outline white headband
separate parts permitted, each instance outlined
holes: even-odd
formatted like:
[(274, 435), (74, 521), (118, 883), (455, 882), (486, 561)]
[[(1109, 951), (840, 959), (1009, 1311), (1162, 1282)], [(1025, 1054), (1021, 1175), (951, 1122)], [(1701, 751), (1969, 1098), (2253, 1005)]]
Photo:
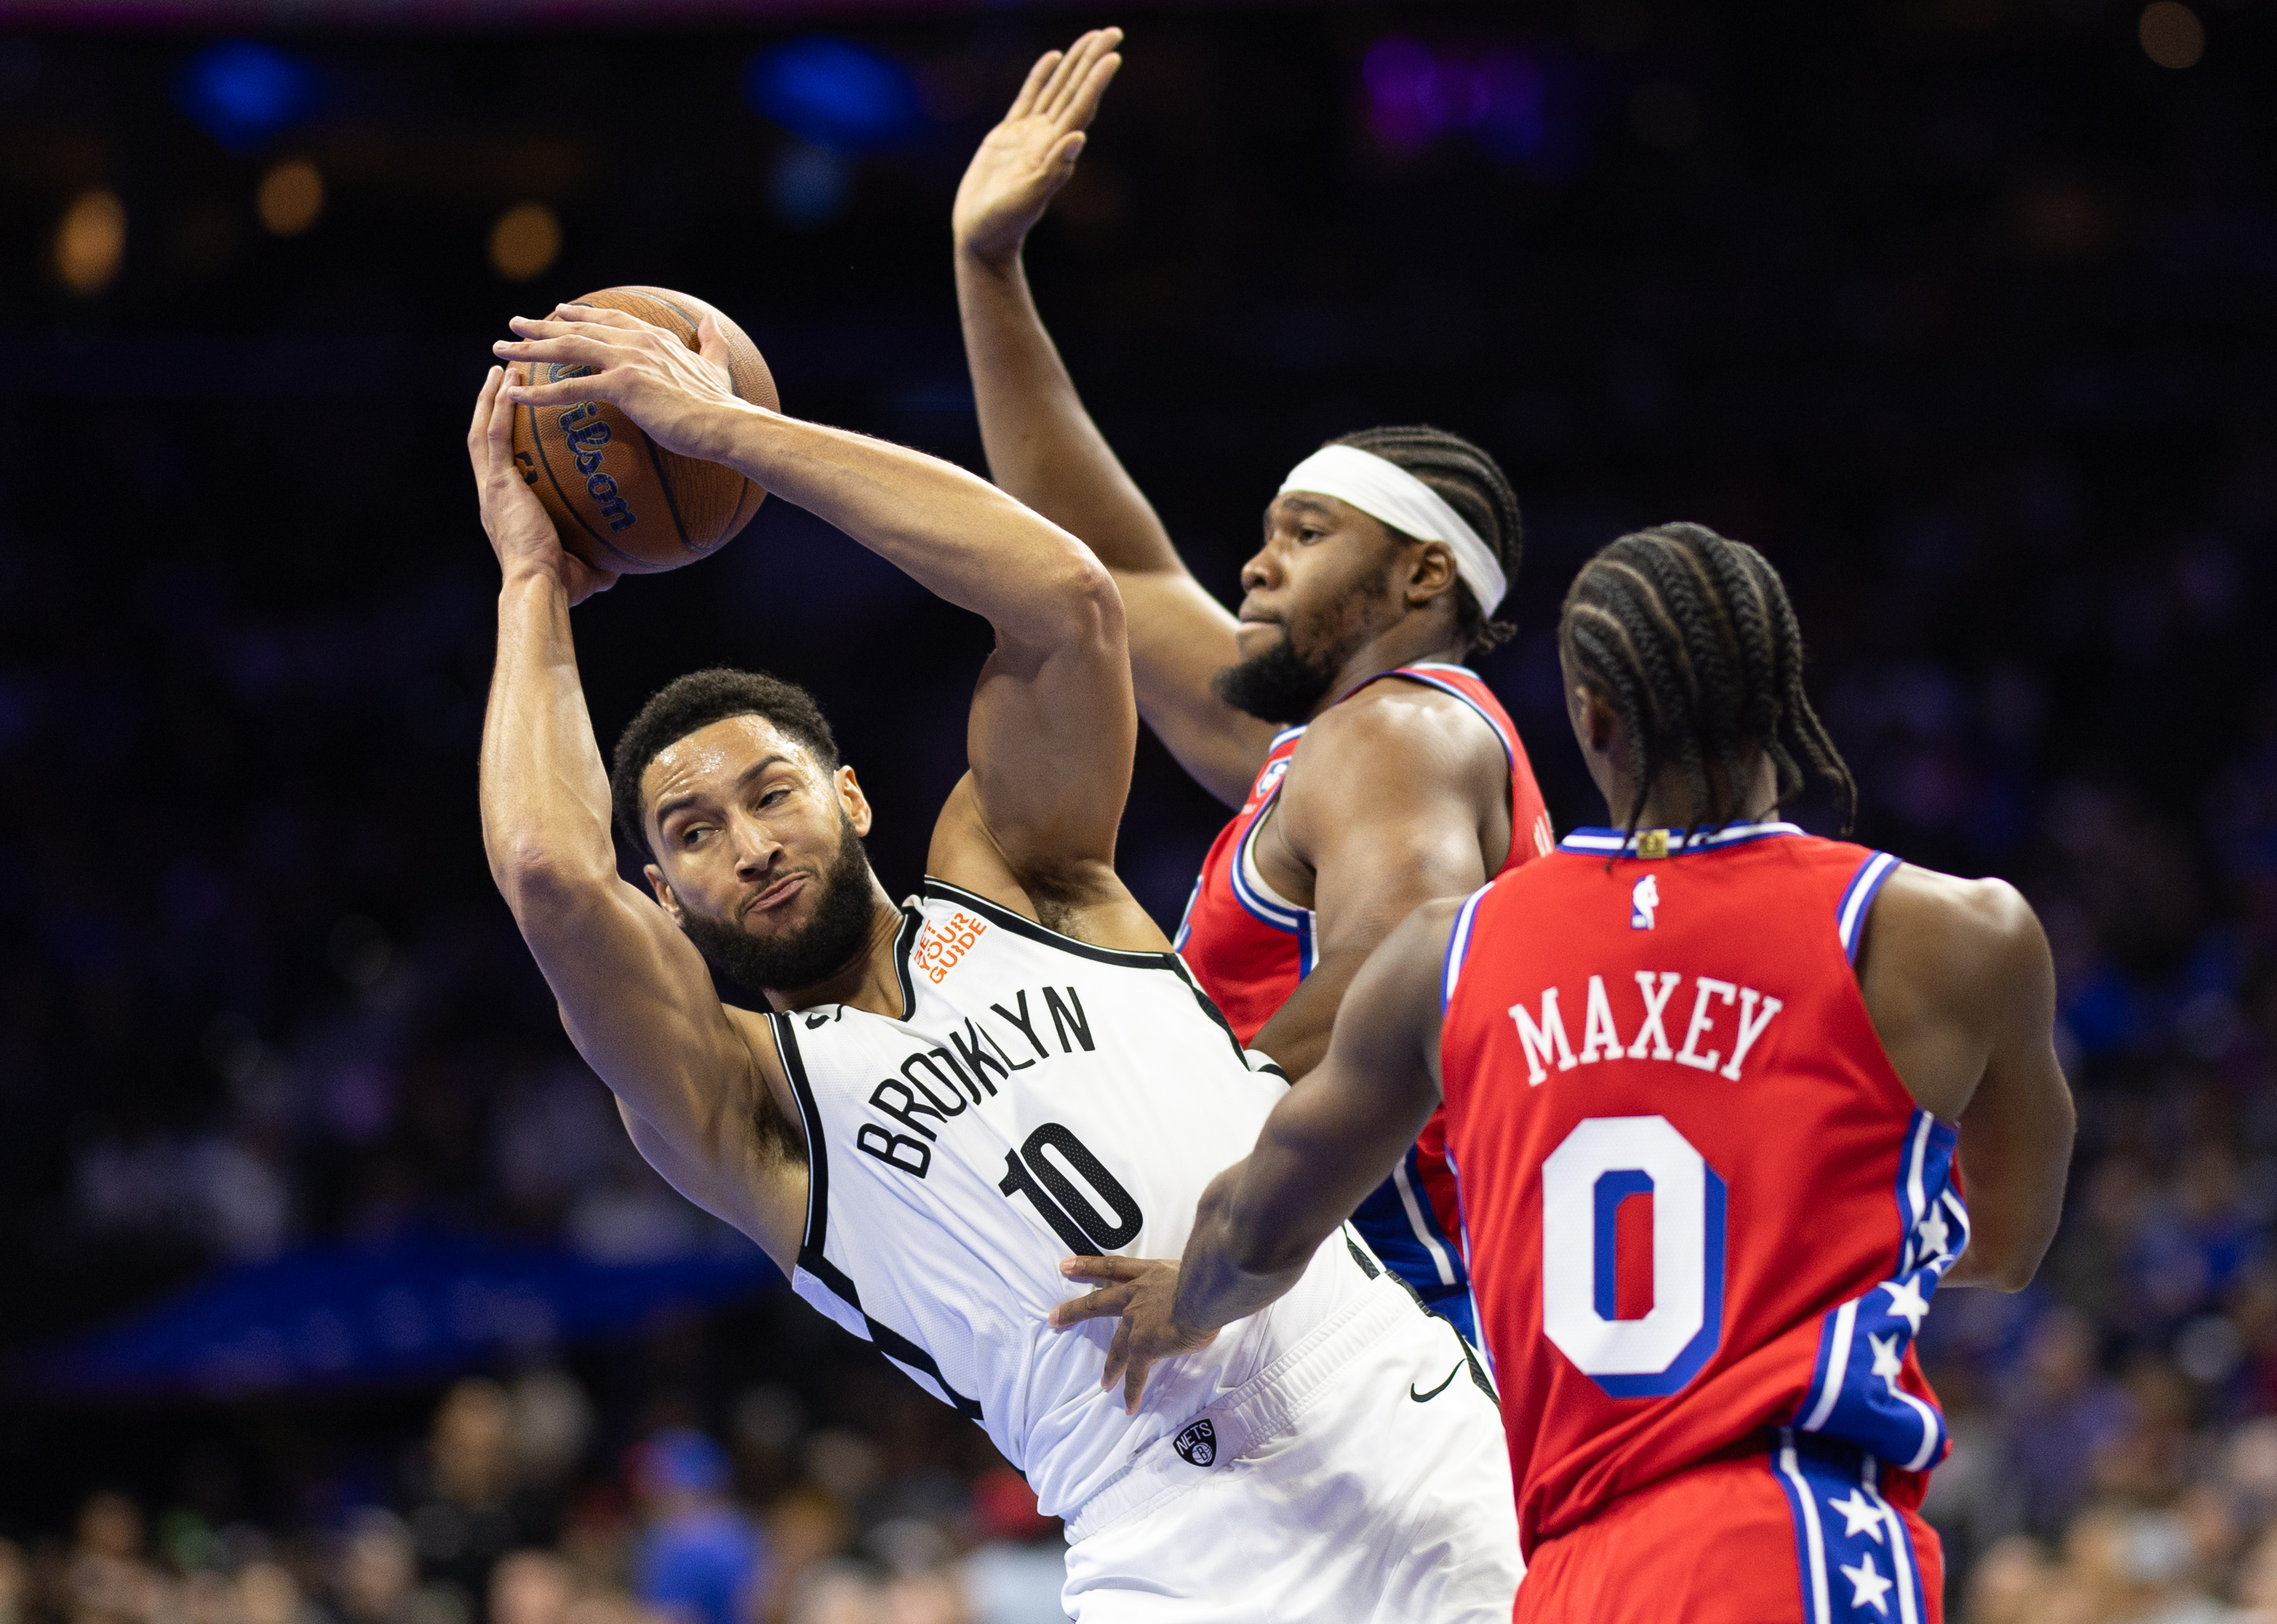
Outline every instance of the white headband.
[(1413, 474), (1382, 457), (1352, 445), (1326, 445), (1296, 465), (1282, 483), (1280, 492), (1298, 491), (1329, 496), (1346, 503), (1411, 537), (1445, 543), (1452, 554), (1458, 578), (1469, 586), (1484, 612), (1491, 615), (1507, 593), (1507, 580), (1492, 550), (1444, 499)]

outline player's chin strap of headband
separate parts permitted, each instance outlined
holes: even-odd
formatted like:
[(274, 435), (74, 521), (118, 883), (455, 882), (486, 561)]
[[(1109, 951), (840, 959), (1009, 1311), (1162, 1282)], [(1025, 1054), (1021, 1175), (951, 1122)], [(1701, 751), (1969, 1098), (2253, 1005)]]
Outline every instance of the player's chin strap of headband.
[(1329, 496), (1348, 504), (1409, 536), (1443, 543), (1451, 552), (1458, 578), (1469, 586), (1484, 613), (1491, 614), (1507, 593), (1507, 580), (1492, 550), (1444, 499), (1417, 477), (1382, 457), (1351, 445), (1329, 445), (1306, 457), (1290, 472), (1279, 489)]

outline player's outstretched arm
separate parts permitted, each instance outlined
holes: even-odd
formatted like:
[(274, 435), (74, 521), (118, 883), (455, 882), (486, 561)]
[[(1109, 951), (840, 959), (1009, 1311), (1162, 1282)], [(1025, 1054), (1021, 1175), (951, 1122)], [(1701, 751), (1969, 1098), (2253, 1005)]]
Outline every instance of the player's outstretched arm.
[[(735, 467), (777, 496), (815, 512), (947, 601), (987, 618), (998, 640), (974, 697), (967, 740), (971, 773), (952, 798), (934, 841), (933, 873), (1000, 897), (1008, 875), (1037, 907), (1128, 899), (1111, 872), (1114, 845), (1132, 767), (1137, 728), (1121, 599), (1108, 573), (1083, 543), (992, 485), (956, 466), (908, 448), (788, 417), (735, 398), (723, 368), (664, 330), (622, 312), (564, 306), (549, 320), (514, 319), (518, 338), (496, 346), (511, 361), (580, 365), (590, 372), (550, 383), (508, 386), (510, 399), (542, 407), (588, 398), (610, 400), (666, 449)], [(707, 317), (700, 342), (716, 354), (718, 338)]]
[(1448, 939), (1462, 899), (1446, 899), (1421, 907), (1391, 934), (1355, 977), (1338, 1013), (1328, 1057), (1274, 1107), (1248, 1157), (1221, 1172), (1206, 1189), (1180, 1264), (1113, 1257), (1067, 1258), (1062, 1271), (1070, 1279), (1106, 1282), (1100, 1289), (1056, 1306), (1049, 1318), (1059, 1330), (1097, 1317), (1121, 1318), (1106, 1362), (1102, 1385), (1123, 1382), (1126, 1407), (1136, 1413), (1152, 1363), (1205, 1345), (1225, 1325), (1266, 1308), (1296, 1283), (1319, 1247), (1405, 1154), (1439, 1099), (1440, 985)]
[(1087, 32), (1065, 52), (1047, 52), (1035, 65), (1006, 116), (982, 142), (960, 184), (953, 210), (956, 281), (983, 442), (993, 476), (1005, 489), (1086, 542), (1112, 572), (1129, 609), (1131, 652), (1140, 710), (1184, 768), (1222, 800), (1238, 806), (1268, 749), (1274, 728), (1227, 707), (1211, 693), (1211, 678), (1237, 660), (1234, 617), (1189, 573), (1152, 505), (1130, 477), (1089, 414), (1038, 312), (1025, 277), (1021, 251), (1029, 232), (1074, 171), (1101, 97), (1120, 65), (1120, 29)]
[(803, 1180), (791, 1185), (754, 1125), (781, 1119), (765, 1074), (773, 1059), (758, 1055), (720, 1005), (699, 954), (652, 900), (619, 878), (609, 823), (612, 798), (580, 686), (569, 624), (570, 605), (614, 581), (563, 550), (551, 520), (511, 464), (511, 413), (496, 368), (483, 388), (468, 436), (485, 526), (501, 567), (498, 650), (482, 745), (480, 793), (484, 835), (492, 874), (554, 994), (573, 1042), (617, 1096), (636, 1144), (683, 1195), (753, 1236), (784, 1266), (796, 1255)]
[(1895, 871), (1873, 906), (1861, 956), (1861, 989), (1894, 1066), (1921, 1105), (1959, 1127), (1958, 1153), (1969, 1213), (1969, 1243), (1946, 1283), (2019, 1290), (2030, 1282), (2054, 1233), (2060, 1215), (2075, 1123), (2073, 1102), (2052, 1044), (2057, 981), (2040, 922), (2014, 888), (1998, 880), (1968, 881), (1908, 865)]

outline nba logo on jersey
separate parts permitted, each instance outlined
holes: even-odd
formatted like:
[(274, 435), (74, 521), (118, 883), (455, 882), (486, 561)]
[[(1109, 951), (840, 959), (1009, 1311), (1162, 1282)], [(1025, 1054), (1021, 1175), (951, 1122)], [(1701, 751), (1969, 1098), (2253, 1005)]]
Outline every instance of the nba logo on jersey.
[(1193, 1423), (1177, 1434), (1172, 1446), (1181, 1457), (1197, 1467), (1208, 1468), (1215, 1459), (1216, 1442), (1214, 1423), (1207, 1418)]
[(1655, 876), (1649, 874), (1637, 882), (1633, 889), (1631, 925), (1633, 930), (1651, 930), (1655, 928), (1655, 914), (1660, 901)]

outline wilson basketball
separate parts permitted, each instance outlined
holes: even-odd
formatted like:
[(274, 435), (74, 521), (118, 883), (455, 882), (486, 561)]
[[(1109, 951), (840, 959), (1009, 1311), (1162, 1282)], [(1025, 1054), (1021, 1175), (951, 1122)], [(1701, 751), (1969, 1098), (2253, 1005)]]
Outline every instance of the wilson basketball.
[[(518, 409), (512, 436), (514, 460), (545, 506), (567, 547), (597, 567), (622, 574), (673, 570), (709, 555), (737, 534), (757, 512), (766, 492), (732, 467), (677, 454), (657, 446), (637, 425), (605, 402)], [(586, 295), (575, 302), (621, 310), (677, 334), (693, 350), (703, 315), (712, 315), (727, 344), (727, 363), (736, 396), (773, 410), (781, 404), (775, 384), (758, 349), (737, 324), (702, 300), (663, 288), (624, 285)], [(544, 368), (540, 383), (578, 376), (586, 368), (557, 363)]]

